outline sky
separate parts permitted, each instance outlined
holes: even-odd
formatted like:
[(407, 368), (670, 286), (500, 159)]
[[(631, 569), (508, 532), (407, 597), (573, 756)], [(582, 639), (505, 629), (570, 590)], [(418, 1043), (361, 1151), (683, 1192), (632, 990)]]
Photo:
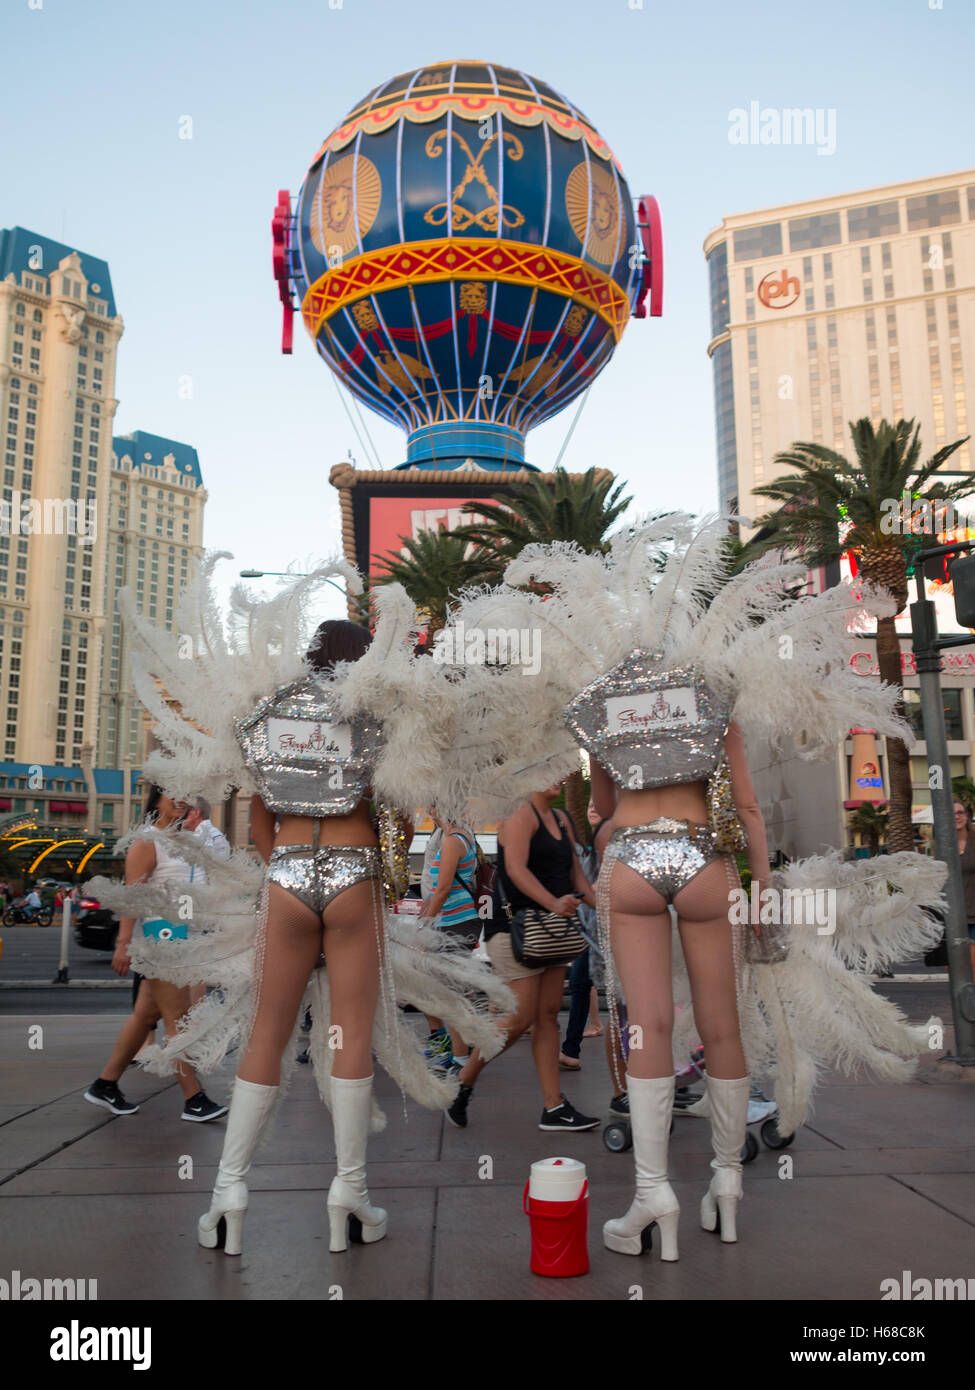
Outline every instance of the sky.
[[(282, 570), (340, 550), (338, 497), (327, 481), (332, 465), (347, 458), (369, 467), (332, 379), (296, 316), (294, 356), (280, 354), (281, 311), (270, 265), (270, 218), (279, 187), (296, 193), (321, 140), (373, 86), (398, 72), (450, 58), (480, 58), (519, 68), (553, 85), (588, 115), (618, 157), (633, 195), (654, 194), (661, 207), (665, 253), (664, 317), (631, 321), (612, 361), (595, 384), (562, 461), (569, 471), (608, 466), (626, 482), (636, 512), (680, 508), (702, 513), (717, 503), (705, 236), (725, 215), (969, 168), (975, 163), (971, 75), (975, 50), (975, 2), (968, 0), (495, 0), (489, 5), (448, 0), (138, 0), (2, 0), (0, 47), (6, 58), (0, 100), (0, 226), (20, 225), (107, 260), (125, 330), (118, 352), (116, 435), (140, 428), (196, 446), (208, 492), (204, 544), (234, 552), (239, 567)], [(810, 107), (835, 114), (835, 148), (732, 144), (730, 113), (756, 100), (764, 107)], [(576, 411), (573, 405), (528, 436), (526, 455), (538, 468), (552, 467)], [(405, 435), (370, 412), (363, 412), (383, 468), (405, 461)]]

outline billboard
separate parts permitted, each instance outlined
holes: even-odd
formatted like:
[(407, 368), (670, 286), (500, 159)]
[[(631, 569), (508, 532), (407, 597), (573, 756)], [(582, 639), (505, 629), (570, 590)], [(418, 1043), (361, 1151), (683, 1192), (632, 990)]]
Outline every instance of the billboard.
[[(373, 573), (384, 568), (382, 561), (389, 554), (402, 552), (402, 538), (415, 538), (423, 531), (431, 531), (441, 527), (451, 531), (474, 520), (481, 514), (462, 507), (469, 496), (469, 487), (460, 495), (446, 496), (438, 494), (401, 497), (372, 495), (369, 499), (369, 522), (368, 533), (369, 555), (368, 570)], [(492, 498), (483, 498), (477, 503), (482, 509), (496, 505)]]

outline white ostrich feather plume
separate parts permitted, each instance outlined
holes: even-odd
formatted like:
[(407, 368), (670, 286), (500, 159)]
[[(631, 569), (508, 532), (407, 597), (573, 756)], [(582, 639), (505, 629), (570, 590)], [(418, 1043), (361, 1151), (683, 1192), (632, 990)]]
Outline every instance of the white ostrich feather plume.
[(226, 614), (220, 611), (213, 589), (213, 573), (219, 561), (234, 558), (224, 551), (206, 555), (180, 596), (171, 634), (137, 613), (132, 593), (124, 588), (117, 598), (132, 648), (132, 672), (137, 695), (156, 721), (154, 731), (161, 747), (147, 758), (145, 772), (180, 800), (205, 795), (212, 800), (222, 800), (234, 787), (248, 789), (252, 786), (234, 735), (234, 720), (248, 715), (261, 698), (308, 673), (305, 655), (316, 620), (312, 610), (324, 584), (334, 576), (345, 577), (351, 593), (361, 592), (361, 580), (343, 558), (320, 563), (308, 574), (293, 574), (271, 599), (257, 598), (241, 584), (234, 585)]

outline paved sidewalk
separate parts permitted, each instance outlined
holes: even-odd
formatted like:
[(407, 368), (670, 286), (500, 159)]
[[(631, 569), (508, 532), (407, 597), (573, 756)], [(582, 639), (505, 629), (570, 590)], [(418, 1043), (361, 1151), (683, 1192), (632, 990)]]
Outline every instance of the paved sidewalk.
[[(536, 1128), (541, 1104), (527, 1041), (518, 1044), (483, 1073), (464, 1132), (410, 1103), (405, 1121), (402, 1100), (382, 1072), (377, 1087), (390, 1123), (370, 1145), (369, 1175), (372, 1197), (389, 1210), (389, 1236), (379, 1245), (329, 1254), (324, 1194), (333, 1172), (330, 1124), (307, 1067), (299, 1067), (275, 1131), (252, 1170), (243, 1257), (235, 1259), (197, 1247), (194, 1224), (206, 1207), (223, 1140), (223, 1122), (194, 1126), (180, 1121), (181, 1097), (176, 1085), (131, 1068), (121, 1084), (142, 1109), (132, 1118), (116, 1118), (82, 1100), (118, 1032), (117, 1016), (0, 1018), (0, 1277), (98, 1279), (98, 1299), (323, 1299), (340, 1286), (345, 1299), (528, 1300), (628, 1299), (637, 1284), (646, 1299), (878, 1299), (885, 1277), (975, 1278), (975, 1074), (925, 1057), (917, 1080), (900, 1087), (829, 1078), (820, 1090), (814, 1120), (785, 1152), (764, 1149), (747, 1168), (738, 1245), (725, 1246), (697, 1226), (697, 1207), (709, 1174), (708, 1122), (678, 1117), (671, 1145), (671, 1176), (682, 1207), (679, 1263), (664, 1265), (655, 1254), (638, 1259), (606, 1252), (599, 1237), (603, 1220), (624, 1213), (632, 1197), (632, 1154), (609, 1154), (597, 1132), (551, 1137)], [(528, 1220), (522, 1213), (522, 1190), (532, 1161), (560, 1150), (587, 1162), (591, 1187), (589, 1275), (549, 1281), (528, 1272)], [(564, 1076), (568, 1097), (587, 1114), (603, 1114), (610, 1095), (601, 1040), (586, 1041), (581, 1074)], [(232, 1070), (206, 1082), (211, 1095), (224, 1097)], [(42, 1027), (42, 1048), (30, 1047), (29, 1028)]]

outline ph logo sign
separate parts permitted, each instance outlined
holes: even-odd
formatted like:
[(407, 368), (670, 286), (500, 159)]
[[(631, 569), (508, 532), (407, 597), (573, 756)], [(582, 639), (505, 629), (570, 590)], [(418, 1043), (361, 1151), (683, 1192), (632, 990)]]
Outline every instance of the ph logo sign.
[(764, 307), (774, 309), (782, 309), (790, 307), (799, 298), (800, 284), (798, 277), (790, 274), (785, 268), (779, 272), (770, 272), (759, 282), (756, 292), (759, 300)]

